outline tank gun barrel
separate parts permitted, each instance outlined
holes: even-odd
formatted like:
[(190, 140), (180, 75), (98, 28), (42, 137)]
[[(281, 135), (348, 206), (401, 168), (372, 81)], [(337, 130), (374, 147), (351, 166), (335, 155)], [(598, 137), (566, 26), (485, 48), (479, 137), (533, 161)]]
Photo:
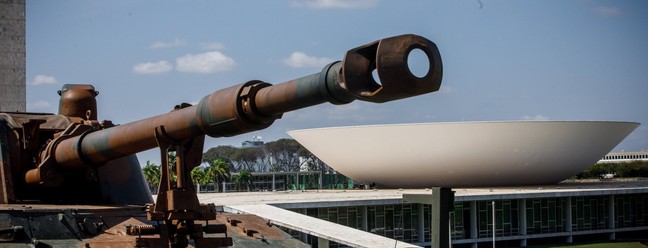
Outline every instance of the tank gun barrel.
[[(442, 65), (439, 51), (434, 43), (422, 37), (414, 35), (402, 35), (376, 41), (347, 51), (343, 60), (326, 65), (321, 72), (275, 85), (255, 80), (220, 90), (206, 96), (196, 105), (177, 109), (169, 113), (96, 131), (90, 131), (52, 143), (48, 149), (53, 160), (57, 166), (64, 168), (82, 168), (93, 164), (98, 165), (114, 159), (157, 147), (154, 129), (163, 125), (168, 137), (175, 140), (184, 140), (206, 134), (212, 137), (221, 137), (232, 136), (266, 128), (281, 117), (283, 113), (327, 102), (335, 104), (347, 104), (357, 99), (367, 101), (380, 103), (414, 96), (436, 91), (440, 88), (442, 73)], [(430, 67), (424, 76), (418, 78), (409, 70), (408, 57), (411, 51), (417, 49), (423, 51), (427, 57)], [(27, 183), (40, 183), (47, 179), (47, 172), (37, 168), (27, 172), (26, 179)]]

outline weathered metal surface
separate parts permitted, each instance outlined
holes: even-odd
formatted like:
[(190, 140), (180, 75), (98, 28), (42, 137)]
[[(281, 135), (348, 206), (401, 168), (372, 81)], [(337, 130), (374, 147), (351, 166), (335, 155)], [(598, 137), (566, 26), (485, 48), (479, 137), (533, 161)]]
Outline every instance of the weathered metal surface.
[[(190, 171), (200, 164), (201, 160), (204, 141), (204, 135), (187, 140), (176, 141), (169, 138), (163, 125), (155, 128), (155, 135), (157, 143), (160, 148), (161, 162), (161, 176), (156, 203), (147, 207), (147, 220), (156, 222), (156, 225), (131, 225), (127, 227), (127, 234), (137, 236), (135, 247), (158, 247), (163, 244), (169, 244), (173, 247), (185, 247), (192, 242), (198, 247), (211, 247), (232, 246), (232, 239), (228, 237), (206, 237), (205, 233), (226, 232), (220, 225), (212, 224), (216, 217), (216, 208), (214, 204), (200, 204), (193, 184), (190, 178)], [(170, 161), (169, 152), (175, 152), (175, 161)], [(173, 168), (175, 175), (175, 183), (170, 174)], [(204, 221), (205, 225), (198, 223)], [(176, 162), (172, 167), (171, 162)]]
[(96, 120), (97, 118), (97, 111), (96, 96), (100, 93), (91, 85), (71, 85), (67, 84), (62, 86), (62, 89), (57, 92), (60, 96), (59, 109), (59, 115), (71, 117), (76, 117), (85, 119)]
[(249, 214), (219, 214), (217, 217), (217, 222), (226, 224), (227, 231), (227, 236), (234, 238), (234, 247), (248, 247), (252, 248), (257, 247), (290, 247), (301, 248), (312, 247), (287, 234), (277, 226), (266, 220), (258, 216)]
[[(291, 111), (325, 102), (340, 104), (348, 103), (356, 99), (375, 102), (385, 102), (432, 92), (438, 90), (441, 82), (442, 68), (440, 56), (437, 48), (431, 41), (416, 35), (402, 35), (381, 40), (350, 50), (342, 61), (326, 66), (322, 72), (274, 86), (260, 81), (252, 81), (217, 91), (203, 98), (198, 105), (185, 108), (166, 114), (78, 136), (60, 141), (52, 151), (56, 166), (71, 168), (77, 168), (93, 164), (100, 164), (113, 159), (156, 147), (153, 131), (156, 126), (165, 126), (168, 136), (175, 140), (184, 140), (199, 135), (206, 134), (213, 137), (232, 136), (268, 127), (285, 112)], [(419, 79), (410, 72), (407, 62), (408, 54), (415, 49), (421, 49), (428, 57), (430, 67), (427, 74)], [(41, 183), (47, 180), (46, 172), (31, 171), (32, 174), (40, 173), (40, 177), (30, 177), (30, 183)], [(378, 70), (380, 85), (372, 76), (373, 70)]]
[[(143, 226), (150, 226), (146, 220), (141, 207), (118, 207), (83, 205), (37, 205), (31, 206), (11, 204), (0, 204), (0, 247), (78, 247), (111, 248), (135, 247), (138, 236), (130, 236), (126, 227)], [(266, 220), (252, 215), (241, 215), (219, 214), (217, 219), (209, 222), (219, 229), (214, 231), (205, 230), (206, 236), (215, 238), (222, 237), (233, 237), (235, 246), (246, 247), (310, 247), (296, 240), (276, 226), (268, 225)], [(227, 219), (235, 219), (239, 221), (239, 226), (234, 226), (229, 223)], [(169, 247), (165, 243), (153, 247)], [(191, 243), (188, 247), (197, 247), (198, 245)], [(207, 224), (204, 222), (196, 222), (200, 225)]]
[[(203, 205), (199, 203), (189, 172), (200, 164), (205, 135), (216, 137), (232, 136), (266, 128), (287, 112), (323, 103), (344, 104), (359, 100), (381, 103), (432, 92), (439, 89), (442, 73), (441, 61), (437, 47), (431, 41), (416, 35), (403, 35), (376, 41), (348, 51), (343, 60), (326, 65), (321, 72), (275, 85), (255, 80), (223, 89), (206, 96), (195, 106), (181, 104), (169, 113), (118, 126), (108, 121), (98, 122), (97, 117), (96, 97), (98, 93), (92, 85), (63, 85), (58, 115), (0, 113), (0, 191), (0, 203), (114, 204), (135, 204), (141, 206), (153, 202), (133, 154), (156, 147), (161, 151), (162, 175), (156, 203), (136, 212), (97, 212), (67, 208), (33, 211), (10, 209), (0, 213), (0, 242), (19, 243), (30, 245), (77, 246), (82, 240), (85, 247), (116, 247), (120, 246), (155, 247), (163, 246), (184, 247), (192, 245), (203, 247), (228, 246), (233, 244), (231, 237), (209, 236), (213, 234), (223, 234), (227, 231), (223, 224), (215, 224), (216, 214), (214, 204)], [(409, 70), (408, 57), (413, 50), (421, 50), (427, 56), (429, 67), (425, 75), (416, 76)], [(88, 239), (105, 234), (111, 230), (118, 230), (113, 235), (136, 235), (131, 237)], [(263, 226), (247, 226), (243, 231), (246, 236), (253, 237)], [(262, 233), (260, 238), (264, 245), (273, 245)], [(171, 164), (169, 152), (175, 152), (175, 164)]]
[[(348, 90), (359, 99), (367, 101), (380, 103), (428, 93), (436, 91), (440, 88), (442, 76), (442, 66), (441, 57), (435, 44), (427, 39), (414, 35), (401, 35), (380, 40), (348, 51), (343, 62), (342, 76)], [(425, 53), (428, 59), (429, 69), (423, 77), (417, 77), (411, 71), (408, 62), (408, 57), (414, 49), (419, 49)], [(373, 70), (377, 71), (380, 83), (371, 77)]]
[[(0, 204), (0, 225), (6, 229), (0, 236), (0, 247), (77, 247), (83, 245), (87, 247), (110, 247), (112, 246), (95, 246), (90, 240), (94, 237), (102, 236), (106, 237), (113, 236), (118, 233), (105, 232), (113, 227), (123, 229), (123, 222), (130, 220), (143, 219), (143, 213), (140, 207), (115, 207), (80, 205), (35, 205), (31, 206), (11, 204)], [(134, 241), (131, 237), (129, 241), (124, 239), (119, 243), (113, 243), (112, 247), (122, 247)]]

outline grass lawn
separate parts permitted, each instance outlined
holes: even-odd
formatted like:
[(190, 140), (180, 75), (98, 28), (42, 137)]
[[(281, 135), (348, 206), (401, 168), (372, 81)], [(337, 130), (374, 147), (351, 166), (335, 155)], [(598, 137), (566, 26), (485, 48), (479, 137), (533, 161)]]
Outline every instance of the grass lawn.
[(644, 245), (639, 242), (609, 242), (605, 243), (594, 243), (582, 244), (560, 245), (538, 246), (529, 246), (532, 248), (551, 248), (555, 247), (566, 248), (644, 248), (648, 247)]

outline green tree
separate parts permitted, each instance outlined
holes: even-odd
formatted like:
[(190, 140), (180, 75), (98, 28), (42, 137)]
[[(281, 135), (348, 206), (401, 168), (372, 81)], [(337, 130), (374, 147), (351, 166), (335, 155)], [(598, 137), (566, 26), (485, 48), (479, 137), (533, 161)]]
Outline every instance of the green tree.
[(160, 166), (150, 162), (151, 161), (147, 161), (145, 166), (142, 168), (144, 177), (150, 189), (156, 188), (159, 186), (160, 180), (161, 175)]
[(335, 170), (330, 167), (304, 147), (300, 145), (299, 149), (297, 151), (297, 155), (306, 159), (305, 162), (307, 163), (309, 170), (316, 171), (320, 171), (323, 173), (333, 173)]
[(301, 146), (298, 142), (292, 139), (281, 139), (276, 141), (266, 143), (265, 146), (266, 150), (271, 153), (274, 160), (275, 161), (271, 167), (271, 171), (299, 171), (299, 160), (298, 151)]
[(617, 177), (621, 178), (632, 177), (648, 177), (648, 161), (630, 161), (632, 162), (610, 163), (602, 163), (596, 164), (578, 174), (576, 177), (580, 179), (589, 178), (601, 178), (602, 175), (609, 174), (613, 174)]
[(619, 177), (647, 177), (648, 175), (648, 162), (636, 161), (631, 161), (633, 162), (619, 163), (617, 166), (617, 172), (616, 172)]
[(208, 183), (211, 181), (207, 174), (202, 168), (198, 166), (193, 169), (192, 170), (190, 174), (191, 174), (192, 181), (196, 186), (197, 184), (197, 190), (199, 193), (200, 189), (200, 185), (203, 185)]
[(247, 148), (243, 148), (237, 149), (234, 153), (232, 157), (236, 162), (238, 166), (237, 170), (242, 170), (244, 169), (250, 171), (254, 171), (255, 166), (258, 159), (262, 156), (260, 148), (252, 147)]
[(225, 160), (221, 158), (216, 158), (209, 163), (209, 167), (207, 167), (206, 172), (206, 176), (211, 181), (215, 182), (216, 186), (217, 192), (222, 192), (223, 190), (220, 186), (221, 183), (231, 177), (230, 168), (229, 164)]
[(169, 152), (167, 156), (168, 160), (169, 170), (169, 176), (171, 181), (176, 182), (177, 180), (176, 172), (175, 167), (176, 161), (177, 159), (175, 150), (171, 152)]
[(218, 147), (211, 148), (203, 154), (202, 158), (202, 162), (210, 163), (217, 159), (222, 159), (228, 163), (229, 164), (233, 164), (234, 160), (233, 157), (235, 153), (239, 148), (238, 148), (231, 146), (216, 146)]
[(234, 176), (234, 181), (237, 188), (238, 189), (242, 188), (242, 186), (246, 186), (247, 191), (250, 191), (250, 187), (252, 183), (253, 178), (251, 172), (245, 169), (241, 169), (238, 174)]
[(230, 165), (231, 172), (237, 172), (243, 168), (251, 172), (258, 171), (298, 171), (300, 168), (299, 157), (305, 157), (308, 161), (310, 169), (329, 173), (334, 171), (324, 163), (293, 139), (280, 139), (280, 140), (269, 142), (262, 146), (258, 147), (252, 147), (238, 148), (231, 146), (220, 146), (211, 148), (202, 155), (202, 162), (210, 163), (216, 159), (222, 159)]
[(605, 163), (600, 163), (594, 165), (578, 174), (577, 178), (581, 179), (590, 178), (601, 178), (603, 175), (608, 174), (613, 174), (617, 172), (616, 165), (617, 164)]

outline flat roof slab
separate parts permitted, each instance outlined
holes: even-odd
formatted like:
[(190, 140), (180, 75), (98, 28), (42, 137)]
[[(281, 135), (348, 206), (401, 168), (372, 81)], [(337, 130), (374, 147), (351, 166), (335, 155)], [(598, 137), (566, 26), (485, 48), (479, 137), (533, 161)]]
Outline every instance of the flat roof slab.
[[(213, 193), (205, 193), (197, 194), (201, 203), (212, 203), (225, 206), (266, 204), (288, 209), (302, 208), (345, 207), (375, 205), (402, 204), (404, 194), (432, 194), (430, 189), (381, 189), (379, 190), (321, 190), (261, 192)], [(630, 181), (626, 182), (564, 183), (551, 185), (497, 188), (455, 188), (455, 202), (491, 200), (537, 198), (580, 196), (586, 196), (620, 194), (648, 193), (648, 181)]]
[(294, 212), (277, 207), (264, 204), (256, 204), (252, 205), (230, 205), (225, 207), (227, 212), (253, 214), (268, 220), (273, 224), (281, 226), (342, 244), (353, 247), (421, 247), (412, 244), (399, 241), (367, 232), (337, 224)]

